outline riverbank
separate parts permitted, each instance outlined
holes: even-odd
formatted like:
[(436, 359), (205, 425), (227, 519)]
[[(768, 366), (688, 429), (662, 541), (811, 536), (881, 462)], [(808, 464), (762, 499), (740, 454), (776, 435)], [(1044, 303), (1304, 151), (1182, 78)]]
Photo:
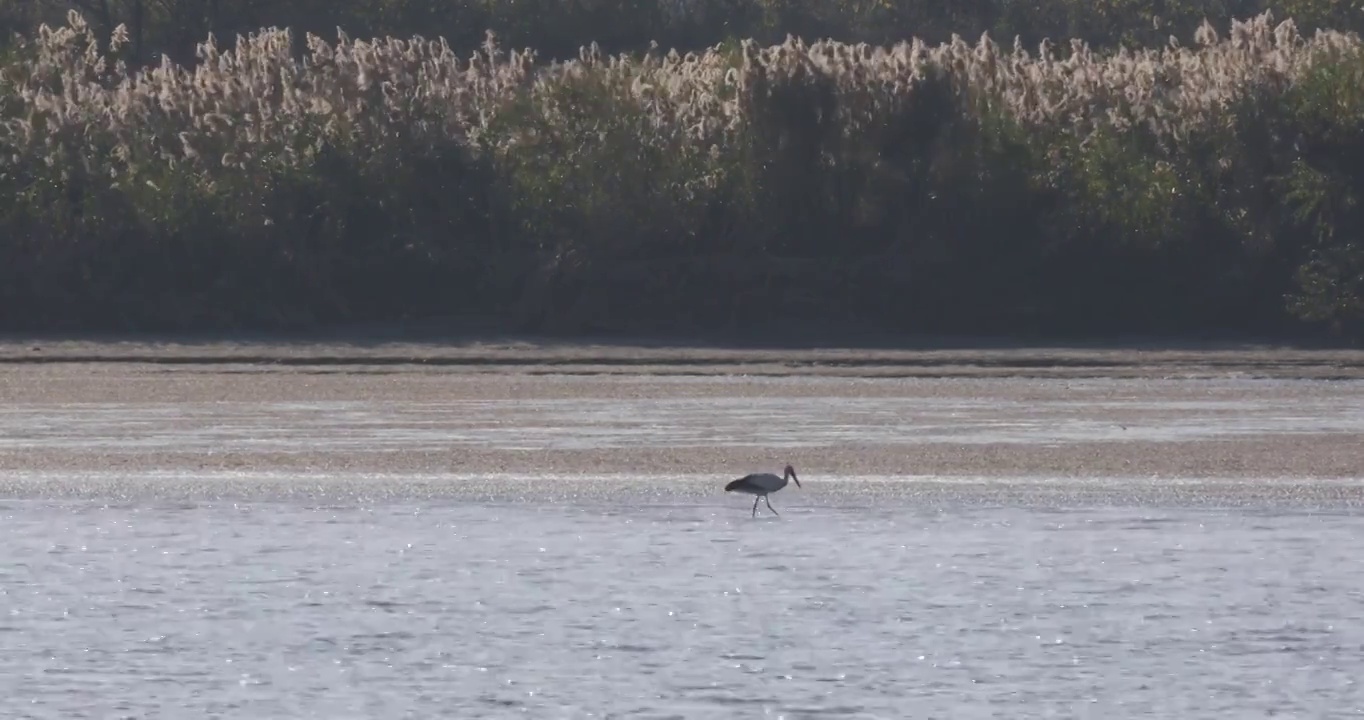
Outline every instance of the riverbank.
[[(1265, 344), (1123, 341), (1065, 344), (1027, 344), (987, 338), (965, 339), (872, 337), (840, 346), (807, 338), (701, 343), (659, 337), (636, 340), (569, 340), (524, 336), (432, 336), (406, 339), (375, 333), (340, 337), (204, 339), (117, 337), (71, 339), (0, 337), (0, 366), (85, 365), (138, 365), (177, 367), (240, 365), (306, 369), (309, 373), (374, 371), (410, 366), (436, 368), (446, 372), (593, 375), (717, 375), (867, 377), (1144, 378), (1251, 378), (1364, 379), (1364, 350), (1288, 347)], [(81, 377), (79, 368), (55, 371)]]

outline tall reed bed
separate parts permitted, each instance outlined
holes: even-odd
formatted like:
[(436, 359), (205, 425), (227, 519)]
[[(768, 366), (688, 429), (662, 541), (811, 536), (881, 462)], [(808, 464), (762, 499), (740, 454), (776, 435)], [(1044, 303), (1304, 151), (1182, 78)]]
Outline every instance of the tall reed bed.
[(0, 326), (18, 329), (269, 327), (480, 312), (539, 329), (689, 329), (819, 320), (903, 331), (1283, 329), (1319, 321), (1354, 335), (1362, 328), (1358, 196), (1364, 171), (1364, 69), (1358, 36), (1324, 31), (1307, 38), (1267, 14), (1232, 25), (1226, 38), (1204, 24), (1191, 44), (1099, 55), (1078, 40), (1056, 47), (1002, 49), (989, 38), (876, 47), (792, 39), (768, 48), (745, 42), (682, 55), (657, 49), (641, 56), (606, 56), (590, 45), (572, 62), (541, 63), (532, 49), (504, 51), (490, 34), (482, 50), (462, 58), (439, 39), (306, 39), (300, 53), (286, 30), (264, 29), (222, 50), (210, 36), (191, 68), (168, 63), (132, 74), (118, 62), (123, 30), (104, 42), (74, 13), (65, 28), (43, 28), (3, 70), (0, 101), (0, 219)]

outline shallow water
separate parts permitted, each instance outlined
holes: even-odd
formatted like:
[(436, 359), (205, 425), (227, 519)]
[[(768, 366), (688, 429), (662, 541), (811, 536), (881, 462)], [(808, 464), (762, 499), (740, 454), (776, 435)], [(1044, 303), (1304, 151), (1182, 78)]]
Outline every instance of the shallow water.
[[(1053, 444), (1115, 440), (1146, 441), (1195, 441), (1259, 434), (1364, 433), (1364, 382), (1199, 380), (1165, 384), (1158, 380), (999, 380), (980, 383), (928, 380), (871, 380), (780, 378), (746, 383), (801, 390), (803, 396), (510, 398), (498, 400), (431, 400), (419, 402), (376, 399), (303, 402), (265, 402), (17, 404), (0, 408), (0, 451), (51, 450), (126, 454), (161, 451), (292, 452), (371, 450), (438, 451), (461, 447), (519, 450), (613, 449), (634, 447), (701, 448), (725, 447), (794, 448), (842, 444), (895, 445), (944, 442)], [(696, 385), (723, 386), (725, 378), (666, 378), (650, 383), (671, 393)], [(879, 383), (909, 391), (886, 396), (852, 397), (843, 394), (851, 386)], [(1151, 398), (1152, 387), (1179, 387), (1180, 396)], [(949, 389), (942, 397), (915, 392), (926, 387)], [(1027, 389), (1045, 389), (1041, 397), (1029, 397)]]
[(357, 448), (414, 451), (463, 446), (504, 449), (781, 447), (932, 442), (1080, 443), (1114, 438), (1185, 441), (1259, 433), (1340, 433), (1349, 444), (1364, 430), (1362, 383), (1190, 382), (1154, 399), (1150, 381), (1035, 382), (992, 397), (961, 383), (945, 395), (839, 397), (801, 379), (804, 396), (615, 398), (248, 403), (14, 404), (0, 408), (0, 453), (88, 454), (109, 468), (80, 474), (36, 466), (0, 474), (0, 716), (6, 718), (730, 718), (1353, 717), (1364, 715), (1364, 522), (1364, 482), (1352, 478), (932, 477), (810, 477), (772, 498), (780, 516), (749, 517), (749, 499), (717, 492), (714, 477), (662, 475), (377, 474), (143, 467), (161, 451), (333, 452)]
[(639, 508), (604, 504), (388, 504), (371, 507), (308, 507), (293, 503), (103, 506), (11, 500), (0, 507), (5, 540), (0, 551), (0, 714), (10, 718), (204, 717), (688, 717), (1179, 717), (1346, 717), (1364, 713), (1364, 578), (1357, 561), (1364, 547), (1357, 517), (1336, 513), (990, 506), (965, 498), (933, 507), (809, 508), (792, 495), (773, 501), (783, 516), (749, 519), (746, 505), (720, 502)]

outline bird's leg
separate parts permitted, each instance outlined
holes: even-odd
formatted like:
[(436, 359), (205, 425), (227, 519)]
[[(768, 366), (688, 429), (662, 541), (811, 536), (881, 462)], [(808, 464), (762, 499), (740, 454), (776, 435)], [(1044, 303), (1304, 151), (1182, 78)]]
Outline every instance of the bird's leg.
[(755, 496), (755, 498), (752, 510), (751, 517), (756, 517), (756, 510), (761, 496)]
[(775, 509), (771, 507), (770, 500), (765, 494), (763, 498), (766, 503), (768, 508), (776, 515), (779, 515)]

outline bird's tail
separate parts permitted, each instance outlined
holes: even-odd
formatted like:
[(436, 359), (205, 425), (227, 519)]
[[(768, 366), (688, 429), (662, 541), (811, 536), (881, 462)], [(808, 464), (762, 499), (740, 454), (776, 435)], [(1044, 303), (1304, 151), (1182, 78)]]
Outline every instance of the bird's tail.
[(736, 479), (726, 484), (724, 488), (726, 492), (732, 491), (740, 487), (744, 483), (744, 479)]

